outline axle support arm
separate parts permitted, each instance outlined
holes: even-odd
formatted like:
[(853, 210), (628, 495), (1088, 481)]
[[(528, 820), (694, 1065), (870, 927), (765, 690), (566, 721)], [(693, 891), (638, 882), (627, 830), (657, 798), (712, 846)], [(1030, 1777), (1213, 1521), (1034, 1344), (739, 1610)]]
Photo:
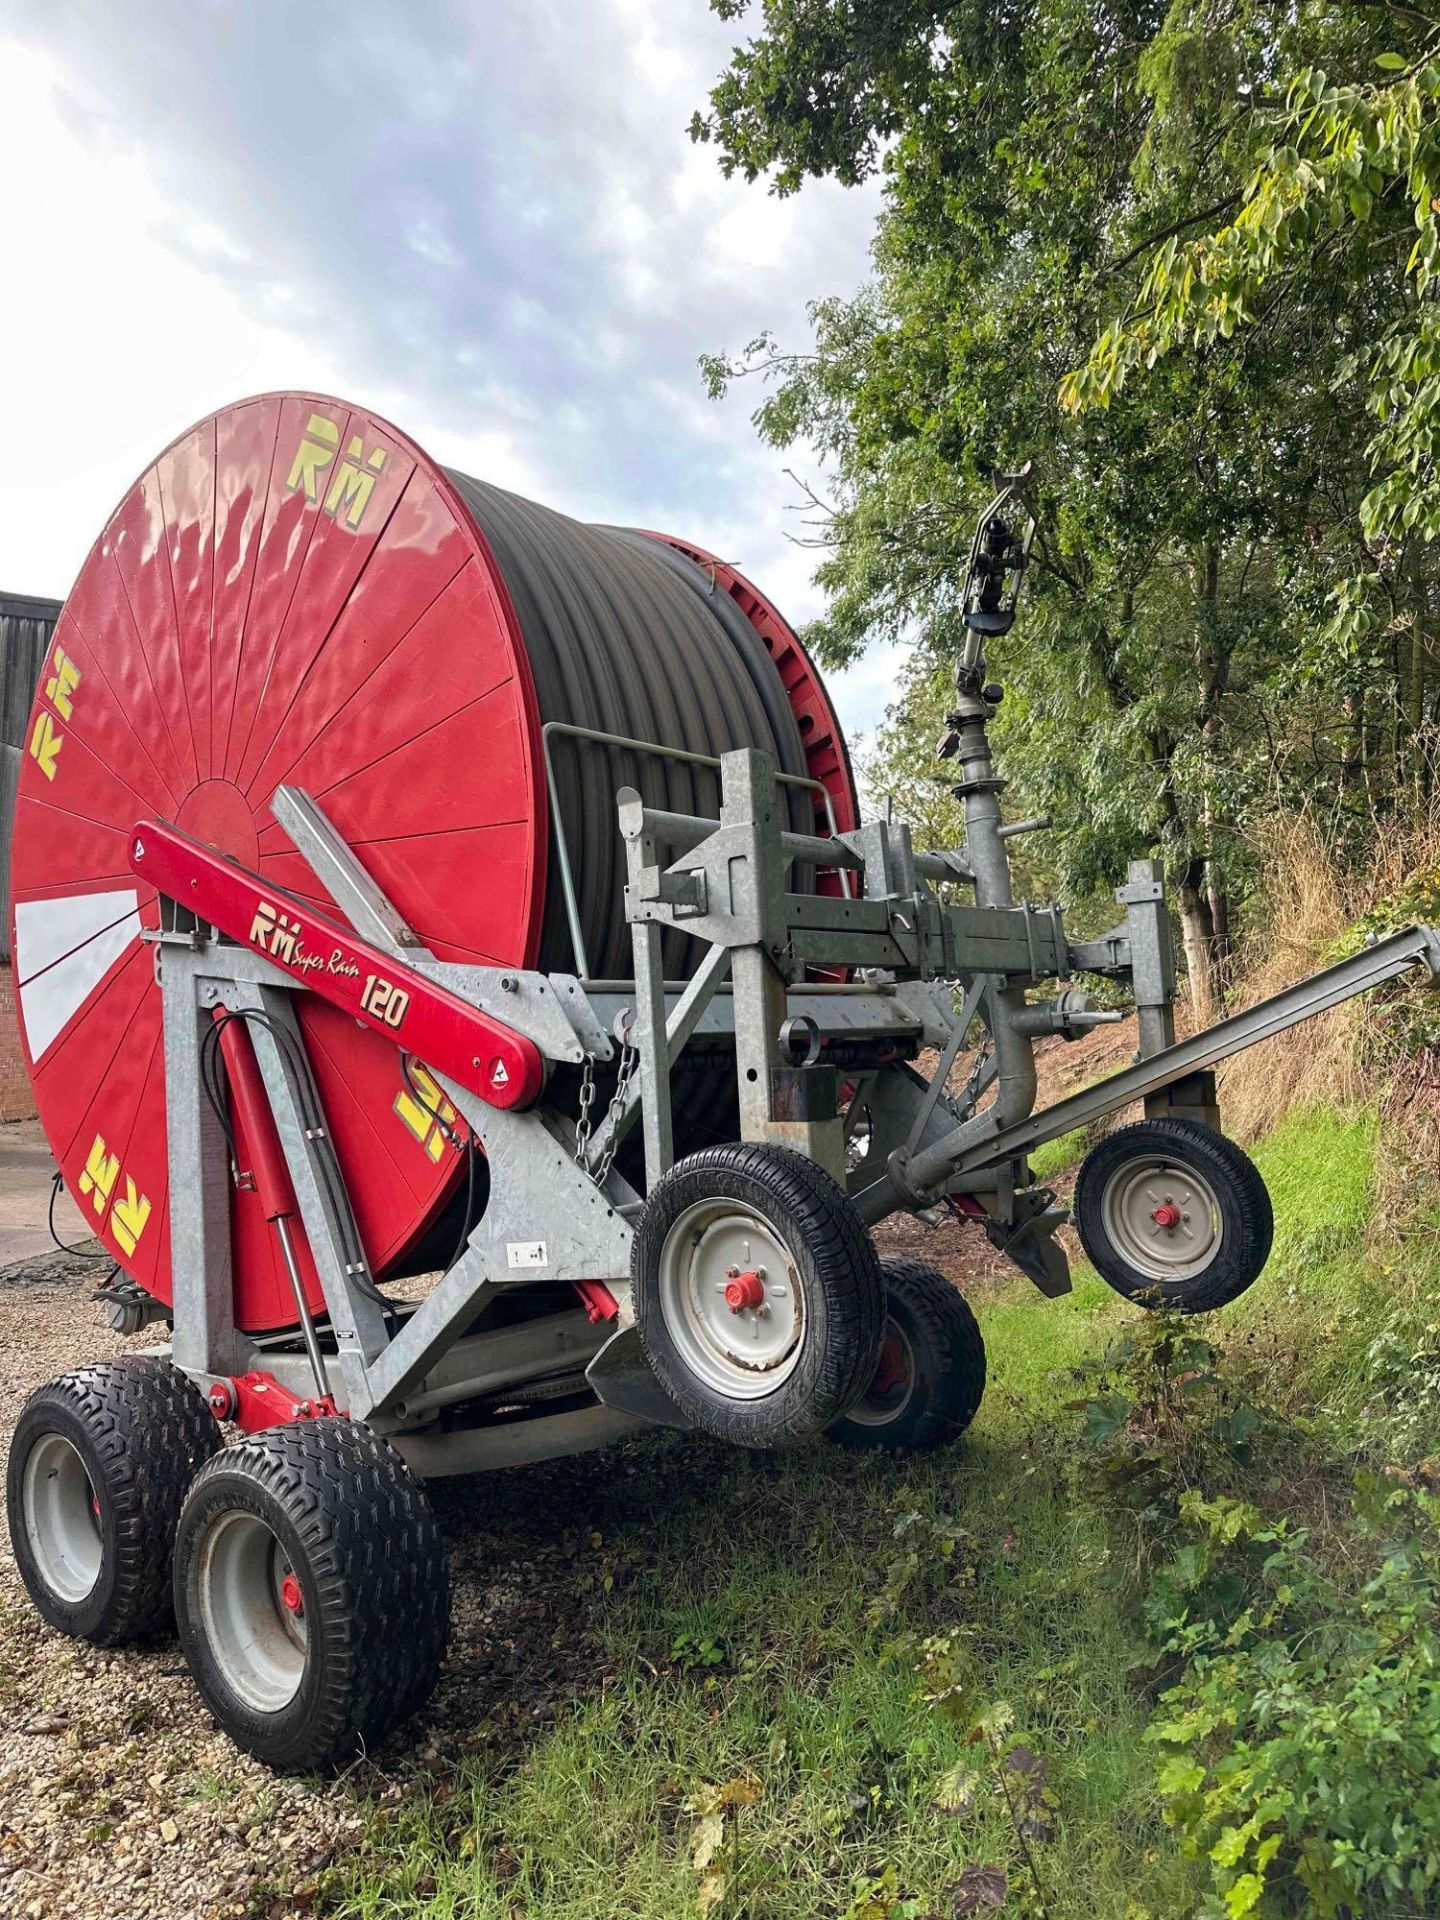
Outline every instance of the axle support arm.
[(976, 1169), (998, 1166), (1052, 1139), (1101, 1118), (1344, 1002), (1422, 966), (1440, 984), (1440, 931), (1419, 924), (1394, 935), (1185, 1040), (1159, 1051), (1039, 1112), (1006, 1125), (998, 1123), (992, 1109), (917, 1152), (896, 1169), (906, 1183), (902, 1189), (889, 1172), (857, 1196), (862, 1215), (870, 1224), (911, 1203), (915, 1193), (943, 1188), (949, 1179)]

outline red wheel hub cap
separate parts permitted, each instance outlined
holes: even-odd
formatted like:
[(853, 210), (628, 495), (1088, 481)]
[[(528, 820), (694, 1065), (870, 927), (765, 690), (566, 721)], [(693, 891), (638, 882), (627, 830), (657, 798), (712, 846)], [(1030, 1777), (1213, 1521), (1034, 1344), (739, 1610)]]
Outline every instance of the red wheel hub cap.
[(870, 1391), (875, 1394), (886, 1395), (895, 1391), (904, 1383), (907, 1371), (904, 1350), (900, 1339), (893, 1336), (885, 1341)]
[(304, 1610), (303, 1596), (296, 1575), (291, 1571), (284, 1575), (281, 1585), (280, 1593), (282, 1602), (288, 1611), (295, 1614), (302, 1614)]
[(724, 1291), (725, 1303), (734, 1314), (746, 1308), (758, 1308), (764, 1301), (764, 1287), (758, 1271), (750, 1270), (743, 1272), (732, 1272)]
[(1157, 1225), (1166, 1230), (1172, 1230), (1181, 1223), (1183, 1216), (1180, 1208), (1172, 1202), (1166, 1202), (1153, 1211), (1152, 1218)]

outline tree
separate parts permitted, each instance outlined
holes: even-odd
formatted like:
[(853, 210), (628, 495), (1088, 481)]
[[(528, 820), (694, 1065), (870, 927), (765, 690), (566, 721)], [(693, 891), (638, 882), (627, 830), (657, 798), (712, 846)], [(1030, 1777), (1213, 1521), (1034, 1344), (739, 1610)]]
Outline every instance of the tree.
[[(1004, 765), (1057, 819), (1055, 865), (1072, 896), (1114, 885), (1135, 853), (1162, 850), (1174, 877), (1196, 997), (1207, 1002), (1227, 953), (1248, 869), (1247, 826), (1254, 811), (1329, 766), (1360, 765), (1373, 662), (1338, 635), (1321, 638), (1313, 614), (1339, 526), (1349, 527), (1366, 483), (1359, 405), (1336, 397), (1328, 376), (1340, 345), (1352, 350), (1367, 317), (1333, 301), (1295, 314), (1289, 327), (1217, 336), (1197, 352), (1157, 359), (1143, 382), (1114, 382), (1108, 405), (1062, 406), (1059, 389), (1116, 311), (1128, 308), (1153, 250), (1240, 201), (1238, 117), (1277, 28), (1269, 15), (1237, 9), (1216, 29), (1142, 0), (1010, 0), (996, 8), (872, 0), (765, 0), (759, 37), (738, 49), (693, 133), (718, 145), (722, 167), (794, 192), (808, 175), (886, 179), (873, 282), (856, 299), (815, 305), (810, 351), (785, 353), (767, 335), (738, 357), (705, 363), (712, 389), (746, 373), (769, 384), (756, 424), (772, 445), (811, 441), (831, 476), (811, 519), (829, 611), (809, 637), (828, 663), (852, 658), (874, 636), (910, 635), (935, 665), (951, 657), (970, 526), (992, 467), (1036, 459), (1040, 518), (1030, 602), (999, 663), (1011, 689), (996, 736)], [(1344, 16), (1314, 36), (1348, 44), (1360, 31)], [(731, 20), (749, 12), (748, 0), (711, 0)]]
[(1279, 103), (1257, 105), (1251, 114), (1262, 143), (1232, 220), (1199, 236), (1171, 235), (1152, 252), (1133, 302), (1104, 329), (1086, 361), (1063, 382), (1062, 398), (1075, 412), (1109, 404), (1129, 380), (1184, 348), (1193, 354), (1242, 332), (1252, 338), (1298, 308), (1332, 307), (1337, 291), (1370, 321), (1362, 336), (1330, 369), (1331, 382), (1363, 383), (1373, 424), (1366, 451), (1373, 481), (1358, 509), (1369, 563), (1342, 584), (1335, 597), (1333, 634), (1383, 668), (1376, 638), (1398, 640), (1389, 660), (1402, 736), (1421, 749), (1440, 714), (1432, 613), (1432, 570), (1421, 550), (1440, 534), (1440, 477), (1434, 456), (1440, 435), (1440, 324), (1435, 299), (1440, 273), (1440, 60), (1435, 57), (1435, 23), (1417, 12), (1398, 7), (1386, 17), (1387, 45), (1373, 64), (1389, 77), (1339, 78), (1314, 65), (1296, 72)]

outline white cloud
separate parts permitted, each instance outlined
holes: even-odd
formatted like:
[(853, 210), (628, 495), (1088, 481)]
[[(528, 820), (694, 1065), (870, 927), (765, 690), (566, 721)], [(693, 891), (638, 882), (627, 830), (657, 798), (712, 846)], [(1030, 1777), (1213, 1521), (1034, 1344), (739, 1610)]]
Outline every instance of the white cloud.
[[(713, 149), (692, 146), (685, 126), (723, 66), (731, 32), (697, 0), (532, 0), (444, 0), (394, 16), (385, 0), (348, 0), (341, 32), (332, 7), (275, 0), (152, 0), (117, 10), (105, 0), (9, 0), (13, 37), (0, 45), (0, 249), (18, 286), (5, 301), (0, 401), (8, 458), (0, 469), (0, 584), (11, 590), (62, 593), (116, 499), (156, 450), (194, 419), (247, 391), (306, 385), (351, 396), (396, 420), (443, 460), (586, 517), (668, 527), (736, 558), (797, 622), (819, 611), (809, 554), (792, 545), (794, 487), (748, 423), (758, 395), (743, 391), (712, 407), (695, 372), (700, 352), (735, 348), (767, 326), (799, 341), (808, 299), (852, 288), (863, 274), (876, 197), (820, 183), (786, 203), (719, 173)], [(836, 682), (846, 717), (871, 725), (874, 688), (855, 674)]]
[(242, 253), (224, 232), (198, 223), (181, 225), (138, 160), (111, 152), (102, 171), (60, 106), (54, 62), (37, 53), (9, 45), (0, 61), (0, 177), (12, 184), (0, 202), (0, 251), (12, 276), (3, 307), (0, 398), (7, 456), (0, 466), (0, 581), (7, 590), (63, 595), (90, 544), (135, 475), (171, 438), (227, 397), (277, 386), (336, 387), (344, 380), (322, 339), (279, 330), (236, 298), (232, 282), (213, 276), (201, 263), (208, 252), (236, 263)]

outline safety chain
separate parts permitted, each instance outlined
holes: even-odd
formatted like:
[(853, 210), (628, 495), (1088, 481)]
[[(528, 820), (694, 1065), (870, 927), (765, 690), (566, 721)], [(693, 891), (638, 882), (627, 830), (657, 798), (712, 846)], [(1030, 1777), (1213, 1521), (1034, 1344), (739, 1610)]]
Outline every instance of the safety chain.
[(991, 1043), (988, 1036), (977, 1049), (967, 1082), (961, 1106), (961, 1118), (968, 1119), (974, 1112), (980, 1096), (980, 1082), (991, 1052)]
[[(589, 1171), (597, 1185), (603, 1186), (611, 1170), (618, 1144), (618, 1124), (638, 1062), (638, 1050), (626, 1036), (621, 1043), (615, 1088), (602, 1123), (611, 1129), (597, 1164)], [(596, 1092), (593, 1056), (587, 1055), (583, 1064), (579, 1094), (580, 1110), (576, 1125), (575, 1153), (577, 1161), (584, 1167), (594, 1131), (592, 1112)]]
[(578, 1163), (584, 1166), (592, 1133), (591, 1111), (595, 1096), (594, 1057), (586, 1053), (583, 1063), (579, 1092), (579, 1115), (576, 1123), (575, 1156)]

